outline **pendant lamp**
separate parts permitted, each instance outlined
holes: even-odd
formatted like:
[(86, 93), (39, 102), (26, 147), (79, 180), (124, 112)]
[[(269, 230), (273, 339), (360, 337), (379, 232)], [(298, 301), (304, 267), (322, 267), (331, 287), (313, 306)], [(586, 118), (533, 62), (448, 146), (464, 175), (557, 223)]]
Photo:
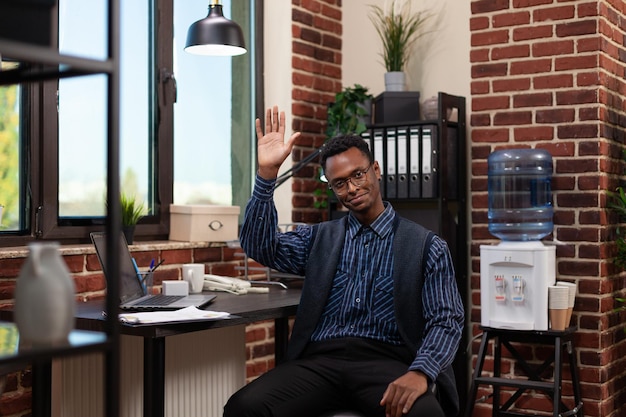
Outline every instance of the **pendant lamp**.
[(186, 46), (184, 51), (194, 54), (203, 55), (234, 56), (246, 53), (245, 43), (242, 30), (238, 24), (230, 20), (226, 19), (223, 15), (222, 5), (217, 1), (209, 5), (208, 17), (197, 21), (191, 25), (188, 31)]

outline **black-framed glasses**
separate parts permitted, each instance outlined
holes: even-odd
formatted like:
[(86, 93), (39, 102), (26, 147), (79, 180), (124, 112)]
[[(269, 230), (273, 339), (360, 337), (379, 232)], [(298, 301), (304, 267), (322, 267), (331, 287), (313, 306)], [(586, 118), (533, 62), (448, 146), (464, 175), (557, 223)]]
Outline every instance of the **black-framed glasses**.
[(359, 187), (363, 185), (367, 182), (367, 173), (372, 166), (372, 164), (370, 164), (367, 169), (354, 172), (354, 174), (344, 179), (335, 181), (331, 183), (329, 183), (329, 187), (334, 191), (336, 195), (345, 195), (348, 191), (348, 181), (354, 186)]

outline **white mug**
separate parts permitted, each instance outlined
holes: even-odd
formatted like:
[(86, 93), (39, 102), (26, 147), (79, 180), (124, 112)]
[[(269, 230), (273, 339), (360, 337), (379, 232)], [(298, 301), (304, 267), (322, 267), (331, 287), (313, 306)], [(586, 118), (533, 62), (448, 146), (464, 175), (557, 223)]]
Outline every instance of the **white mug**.
[(203, 288), (203, 284), (205, 271), (205, 264), (196, 264), (192, 263), (190, 264), (182, 264), (182, 270), (183, 280), (187, 281), (189, 285), (189, 293), (198, 293), (202, 292)]

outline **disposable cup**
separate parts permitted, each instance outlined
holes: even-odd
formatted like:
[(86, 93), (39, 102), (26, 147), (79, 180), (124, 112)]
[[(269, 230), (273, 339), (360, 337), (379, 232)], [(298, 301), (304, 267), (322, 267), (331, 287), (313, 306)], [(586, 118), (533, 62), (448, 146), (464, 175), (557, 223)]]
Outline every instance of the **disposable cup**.
[(577, 291), (577, 287), (576, 283), (574, 283), (563, 281), (559, 281), (555, 283), (558, 286), (563, 286), (569, 288), (568, 297), (568, 314), (566, 322), (568, 326), (569, 325), (573, 311), (573, 308), (575, 304), (576, 293)]
[(566, 310), (569, 306), (569, 288), (565, 286), (558, 286), (548, 286), (548, 305), (550, 309), (562, 309)]
[(563, 281), (558, 281), (555, 286), (563, 286), (568, 288), (568, 305), (569, 309), (574, 307), (577, 289), (576, 283), (572, 283)]
[(567, 327), (567, 323), (568, 309), (557, 309), (549, 308), (550, 328), (552, 330), (563, 330)]

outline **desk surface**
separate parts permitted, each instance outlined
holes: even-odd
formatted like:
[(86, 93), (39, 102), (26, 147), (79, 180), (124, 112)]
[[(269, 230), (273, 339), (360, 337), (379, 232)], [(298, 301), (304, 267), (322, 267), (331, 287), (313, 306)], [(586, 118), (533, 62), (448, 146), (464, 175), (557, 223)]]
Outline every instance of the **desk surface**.
[[(157, 338), (178, 334), (214, 328), (253, 323), (264, 320), (290, 317), (295, 315), (300, 298), (301, 289), (284, 289), (273, 286), (267, 294), (256, 294), (236, 295), (228, 293), (216, 292), (217, 297), (214, 302), (205, 307), (206, 310), (221, 311), (228, 312), (237, 317), (223, 320), (165, 323), (138, 326), (128, 325), (121, 325), (119, 331), (123, 334)], [(102, 331), (105, 324), (102, 313), (104, 305), (104, 300), (97, 300), (77, 304), (76, 317), (76, 329)]]

